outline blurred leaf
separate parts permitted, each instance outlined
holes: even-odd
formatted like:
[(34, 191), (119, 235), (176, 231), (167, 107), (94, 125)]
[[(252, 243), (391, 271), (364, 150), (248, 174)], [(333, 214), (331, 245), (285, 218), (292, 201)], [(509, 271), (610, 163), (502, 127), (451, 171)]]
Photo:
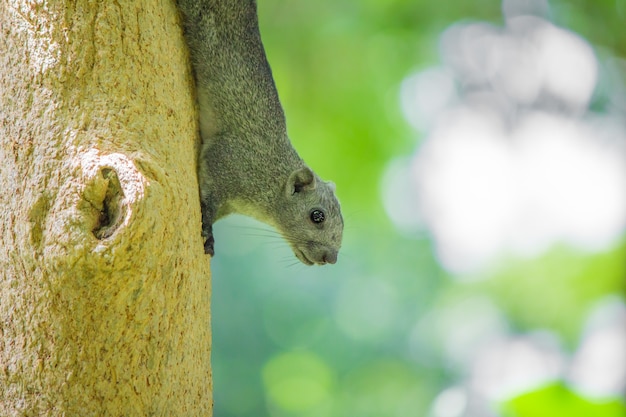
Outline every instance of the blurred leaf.
[(608, 252), (592, 255), (581, 253), (570, 248), (556, 247), (541, 257), (527, 260), (507, 260), (503, 267), (487, 283), (477, 285), (492, 294), (499, 305), (518, 327), (523, 329), (548, 328), (559, 332), (571, 345), (577, 341), (583, 320), (592, 304), (600, 298), (615, 293), (624, 294), (624, 277), (626, 277), (626, 243)]
[(377, 417), (384, 416), (418, 416), (425, 415), (429, 405), (428, 399), (433, 389), (424, 384), (424, 380), (414, 369), (412, 364), (395, 359), (382, 359), (364, 364), (349, 375), (342, 385), (342, 391), (339, 415), (344, 416)]
[(554, 2), (555, 18), (556, 23), (570, 28), (588, 39), (592, 42), (606, 48), (610, 49), (616, 54), (626, 57), (626, 37), (616, 34), (623, 32), (626, 19), (626, 0), (561, 0)]
[(616, 400), (603, 402), (596, 402), (578, 395), (561, 385), (552, 385), (542, 389), (528, 393), (510, 400), (502, 406), (503, 417), (554, 417), (558, 416), (577, 417), (623, 417), (626, 413), (626, 406), (621, 402)]
[(331, 400), (334, 386), (334, 375), (328, 365), (317, 356), (307, 352), (292, 352), (280, 354), (269, 361), (263, 369), (263, 381), (270, 401), (283, 410), (293, 412), (303, 412)]

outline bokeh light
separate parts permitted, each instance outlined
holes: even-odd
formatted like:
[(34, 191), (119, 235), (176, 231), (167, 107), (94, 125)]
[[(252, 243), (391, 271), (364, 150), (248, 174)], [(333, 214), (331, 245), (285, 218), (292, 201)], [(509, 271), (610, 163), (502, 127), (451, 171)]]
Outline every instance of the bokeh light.
[(587, 324), (581, 346), (575, 355), (569, 375), (569, 380), (578, 391), (593, 398), (604, 399), (623, 395), (626, 384), (626, 358), (624, 354), (626, 350), (626, 306), (623, 301), (615, 297), (610, 297), (600, 301), (590, 316)]
[[(446, 67), (425, 70), (409, 77), (402, 85), (401, 100), (404, 116), (418, 129), (428, 128), (426, 138), (416, 151), (410, 168), (405, 162), (403, 174), (398, 174), (398, 161), (391, 162), (387, 173), (400, 183), (405, 195), (388, 191), (398, 188), (389, 180), (384, 182), (386, 211), (401, 231), (421, 220), (434, 237), (440, 261), (450, 272), (463, 273), (482, 267), (507, 250), (525, 256), (537, 256), (560, 241), (588, 250), (602, 251), (615, 244), (622, 235), (626, 224), (626, 161), (624, 156), (626, 132), (618, 114), (597, 115), (587, 110), (597, 79), (597, 61), (590, 45), (578, 36), (534, 16), (509, 16), (503, 29), (483, 23), (457, 24), (442, 34), (441, 50)], [(412, 217), (407, 212), (411, 201), (419, 201)], [(454, 93), (456, 84), (461, 93)]]

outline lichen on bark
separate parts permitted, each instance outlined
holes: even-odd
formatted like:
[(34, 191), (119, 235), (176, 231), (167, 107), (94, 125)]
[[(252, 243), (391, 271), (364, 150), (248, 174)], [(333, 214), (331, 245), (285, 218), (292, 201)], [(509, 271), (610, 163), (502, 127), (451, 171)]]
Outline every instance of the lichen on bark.
[(141, 2), (45, 1), (15, 0), (0, 3), (0, 229), (0, 416), (210, 416), (212, 396), (210, 361), (210, 294), (209, 259), (203, 255), (196, 173), (197, 129), (190, 69), (174, 1)]

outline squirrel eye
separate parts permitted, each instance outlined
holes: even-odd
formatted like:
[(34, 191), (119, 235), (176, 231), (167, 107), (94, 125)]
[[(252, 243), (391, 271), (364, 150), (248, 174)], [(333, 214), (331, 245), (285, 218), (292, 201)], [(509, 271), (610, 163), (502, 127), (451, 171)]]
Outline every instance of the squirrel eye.
[(310, 218), (313, 223), (319, 224), (325, 221), (325, 213), (319, 210), (313, 210), (310, 214)]

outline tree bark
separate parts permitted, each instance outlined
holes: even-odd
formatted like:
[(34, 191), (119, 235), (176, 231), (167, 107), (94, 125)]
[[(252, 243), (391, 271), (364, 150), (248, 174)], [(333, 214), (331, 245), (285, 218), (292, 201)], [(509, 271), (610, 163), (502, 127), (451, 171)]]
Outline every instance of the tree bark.
[(0, 416), (211, 416), (212, 404), (210, 357), (210, 291), (209, 258), (203, 254), (199, 199), (196, 173), (197, 123), (188, 58), (174, 1), (53, 1), (0, 0)]

